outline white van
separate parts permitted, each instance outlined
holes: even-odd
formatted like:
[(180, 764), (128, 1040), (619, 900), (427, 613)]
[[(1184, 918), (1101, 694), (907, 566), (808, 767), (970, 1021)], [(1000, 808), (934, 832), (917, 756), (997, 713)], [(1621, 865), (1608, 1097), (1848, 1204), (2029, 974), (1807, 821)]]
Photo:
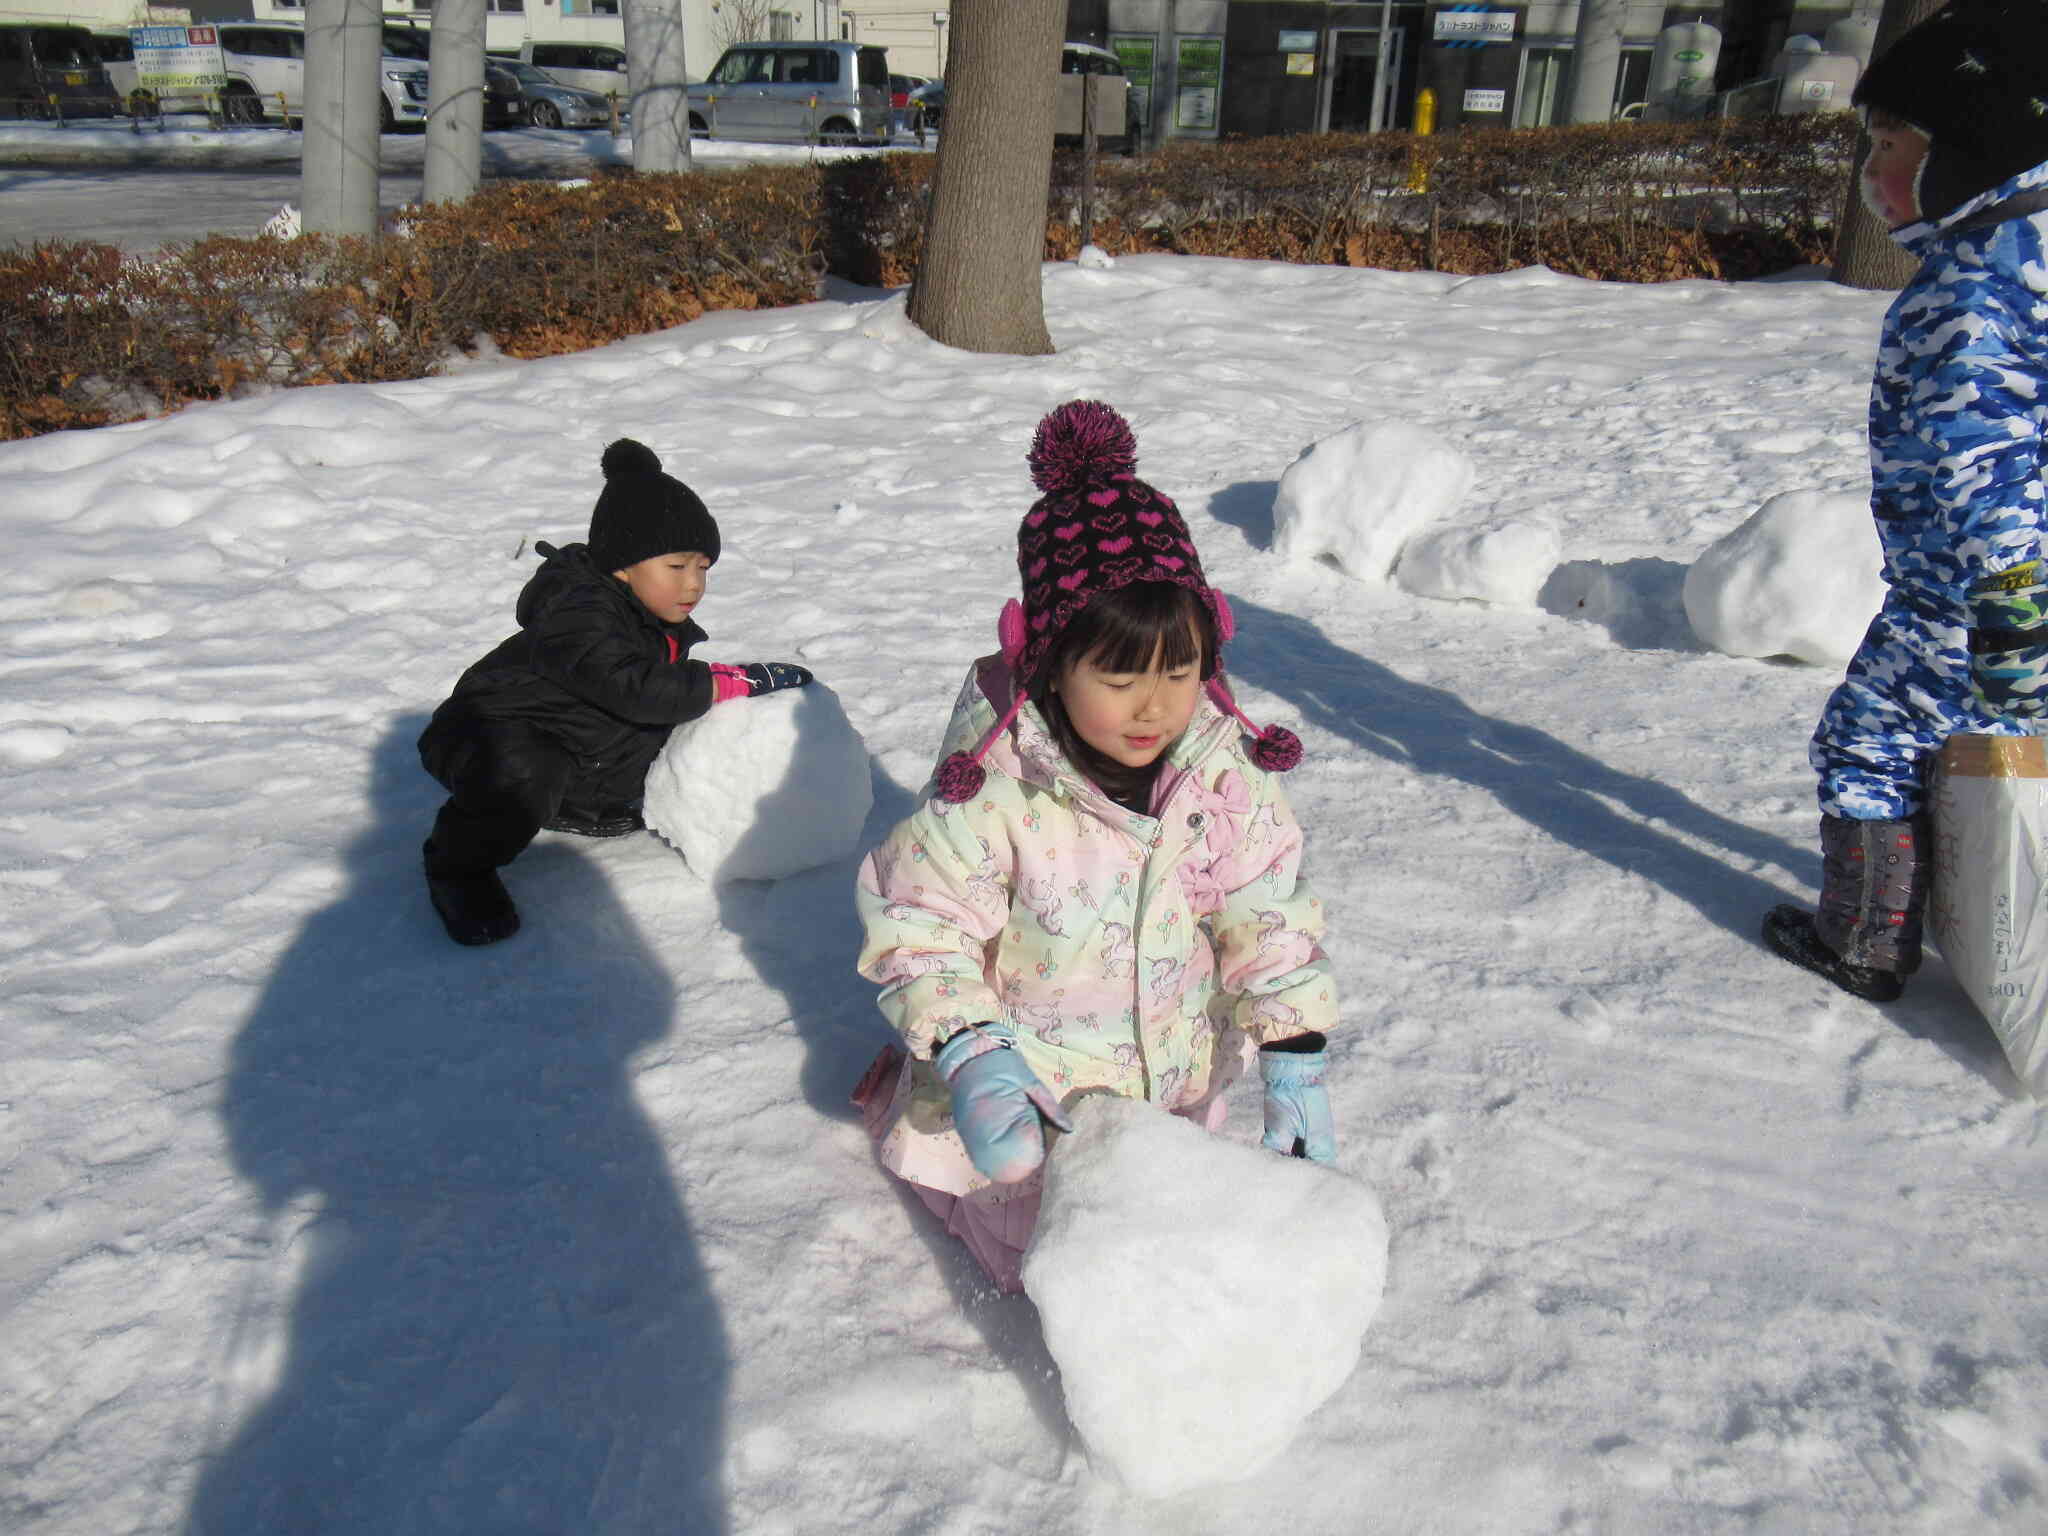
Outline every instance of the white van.
[(560, 84), (606, 96), (616, 96), (623, 106), (629, 95), (626, 54), (619, 48), (607, 45), (575, 42), (529, 40), (521, 44), (517, 57), (541, 70)]
[[(229, 22), (217, 23), (227, 81), (221, 92), (223, 116), (230, 122), (254, 123), (280, 116), (290, 127), (302, 124), (304, 107), (304, 26), (293, 21)], [(384, 26), (384, 52), (379, 73), (381, 130), (388, 133), (402, 123), (424, 123), (428, 102), (427, 32), (401, 24)]]
[(727, 49), (704, 82), (687, 88), (691, 133), (713, 138), (888, 145), (893, 135), (893, 115), (886, 49), (877, 46), (828, 41), (741, 44)]

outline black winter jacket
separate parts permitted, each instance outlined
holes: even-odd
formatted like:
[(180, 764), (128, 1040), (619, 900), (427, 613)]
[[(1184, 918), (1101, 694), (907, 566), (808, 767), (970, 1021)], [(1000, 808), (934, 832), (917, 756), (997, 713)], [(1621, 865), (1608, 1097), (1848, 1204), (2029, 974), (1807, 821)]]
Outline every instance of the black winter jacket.
[(592, 564), (585, 544), (557, 548), (536, 543), (545, 562), (523, 588), (514, 612), (521, 629), (466, 670), (419, 740), (420, 754), (429, 771), (448, 782), (444, 768), (456, 746), (474, 739), (479, 725), (516, 722), (529, 725), (560, 744), (576, 761), (578, 778), (611, 791), (607, 797), (637, 805), (640, 781), (675, 725), (702, 715), (713, 702), (713, 679), (706, 664), (687, 660), (688, 651), (707, 634), (690, 618), (671, 626), (654, 617), (625, 584)]

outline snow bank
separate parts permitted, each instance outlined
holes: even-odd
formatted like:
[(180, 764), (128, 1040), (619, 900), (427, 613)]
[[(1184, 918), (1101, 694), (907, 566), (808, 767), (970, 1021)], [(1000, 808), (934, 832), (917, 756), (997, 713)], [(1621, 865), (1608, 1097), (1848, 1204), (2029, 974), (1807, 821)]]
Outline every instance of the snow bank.
[(710, 881), (782, 878), (854, 853), (873, 798), (867, 746), (830, 688), (815, 682), (805, 687), (715, 706), (702, 717), (677, 727), (647, 775), (643, 816), (648, 826), (682, 853), (691, 868)]
[(1385, 581), (1401, 557), (1404, 546), (1417, 531), (1454, 514), (1474, 480), (1473, 464), (1464, 454), (1421, 427), (1397, 419), (1373, 423), (1357, 422), (1311, 445), (1282, 475), (1274, 507), (1274, 548), (1282, 557), (1305, 560), (1327, 555), (1347, 574), (1365, 581)]
[(1553, 526), (1516, 518), (1491, 525), (1430, 530), (1411, 539), (1402, 551), (1394, 574), (1398, 584), (1415, 595), (1453, 600), (1470, 599), (1505, 606), (1532, 607), (1561, 554), (1561, 539)]
[(1684, 609), (1695, 633), (1708, 647), (1736, 657), (1788, 656), (1816, 664), (1842, 664), (1854, 653), (1884, 596), (1881, 551), (1866, 497), (1810, 491), (1784, 492), (1765, 501), (1747, 521), (1708, 547), (1689, 570), (1682, 591)]
[(1378, 1201), (1367, 1185), (1333, 1170), (1210, 1136), (1186, 1121), (1142, 1103), (1099, 1094), (1076, 1104), (1074, 1135), (1062, 1138), (1049, 1162), (1040, 1220), (1024, 1266), (1025, 1289), (1039, 1310), (1046, 1343), (1060, 1370), (1068, 1414), (1098, 1471), (1145, 1497), (1158, 1497), (1252, 1476), (1280, 1454), (1302, 1423), (1350, 1376), (1386, 1279), (1387, 1233)]

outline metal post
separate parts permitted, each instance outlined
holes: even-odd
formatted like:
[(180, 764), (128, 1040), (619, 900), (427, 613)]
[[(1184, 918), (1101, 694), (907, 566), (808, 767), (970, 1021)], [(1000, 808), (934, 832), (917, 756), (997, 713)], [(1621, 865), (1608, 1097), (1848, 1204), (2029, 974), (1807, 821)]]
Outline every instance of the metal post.
[(1084, 250), (1092, 242), (1097, 144), (1095, 121), (1095, 74), (1091, 72), (1083, 75), (1082, 149), (1083, 157), (1080, 215), (1080, 244)]
[(1391, 126), (1392, 109), (1394, 98), (1393, 83), (1389, 78), (1393, 5), (1392, 0), (1382, 0), (1375, 80), (1375, 89), (1370, 121), (1371, 131), (1380, 132)]

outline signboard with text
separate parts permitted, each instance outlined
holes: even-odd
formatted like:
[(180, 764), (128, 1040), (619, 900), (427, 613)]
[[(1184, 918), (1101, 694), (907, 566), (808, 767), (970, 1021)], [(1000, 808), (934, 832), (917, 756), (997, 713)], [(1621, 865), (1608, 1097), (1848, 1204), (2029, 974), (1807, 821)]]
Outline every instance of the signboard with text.
[(212, 26), (139, 26), (128, 29), (140, 88), (162, 95), (218, 90), (227, 83), (217, 30)]
[(1491, 43), (1513, 43), (1517, 12), (1462, 9), (1439, 9), (1433, 17), (1432, 41), (1472, 46)]
[(1175, 128), (1213, 133), (1217, 127), (1223, 59), (1224, 39), (1220, 36), (1183, 36), (1176, 39)]
[(1151, 122), (1151, 105), (1157, 45), (1157, 37), (1149, 34), (1113, 35), (1108, 40), (1108, 48), (1118, 59), (1128, 83), (1129, 96), (1135, 107), (1140, 128), (1149, 129)]

